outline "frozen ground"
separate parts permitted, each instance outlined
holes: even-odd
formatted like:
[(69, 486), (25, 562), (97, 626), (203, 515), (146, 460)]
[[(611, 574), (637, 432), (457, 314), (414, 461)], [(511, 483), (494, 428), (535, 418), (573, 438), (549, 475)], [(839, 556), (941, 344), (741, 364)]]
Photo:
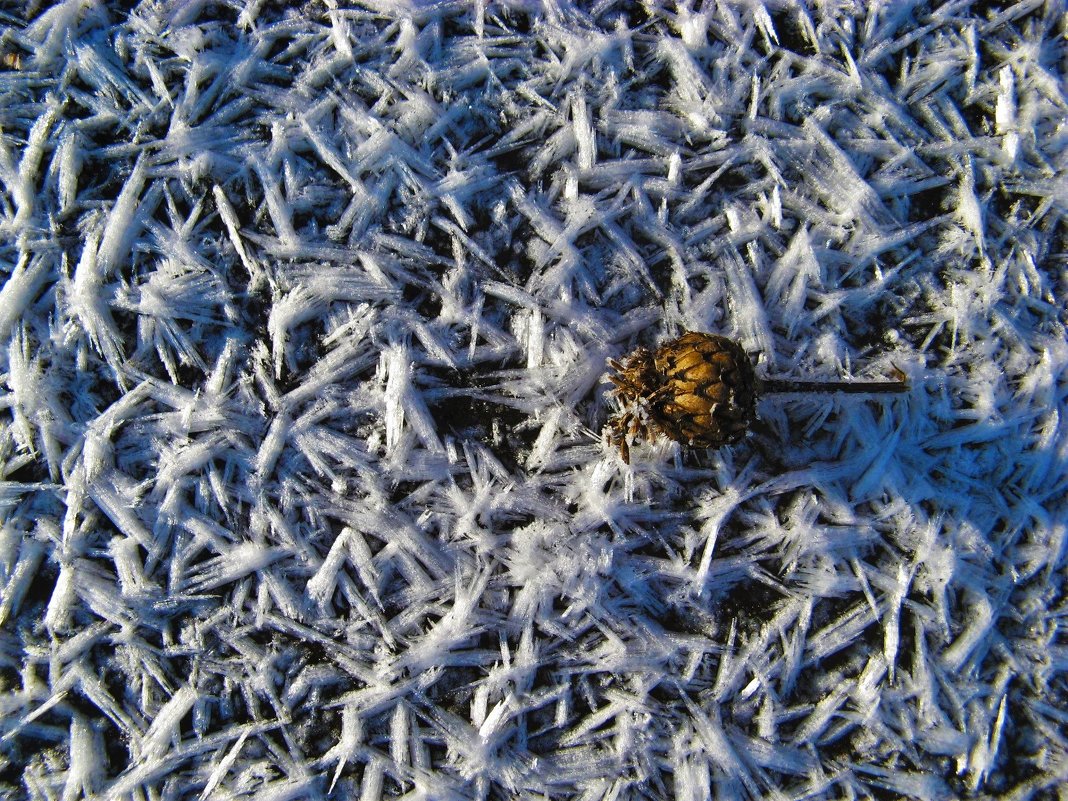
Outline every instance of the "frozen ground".
[[(0, 465), (0, 795), (36, 799), (725, 799), (1064, 798), (1068, 769), (1066, 204), (1068, 200), (1065, 11), (1062, 2), (840, 3), (713, 3), (664, 9), (607, 0), (581, 12), (564, 3), (310, 5), (295, 11), (268, 0), (26, 3), (5, 2), (0, 37)], [(606, 360), (691, 329), (729, 333), (762, 358), (764, 375), (886, 378), (897, 365), (914, 384), (907, 398), (766, 398), (751, 437), (718, 453), (640, 447), (629, 469), (597, 437), (613, 407), (602, 383)]]

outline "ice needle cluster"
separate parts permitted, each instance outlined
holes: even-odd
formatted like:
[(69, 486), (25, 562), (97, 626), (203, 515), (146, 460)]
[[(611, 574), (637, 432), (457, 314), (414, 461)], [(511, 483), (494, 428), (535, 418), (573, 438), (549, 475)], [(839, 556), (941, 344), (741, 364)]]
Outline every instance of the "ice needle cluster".
[[(0, 9), (0, 796), (16, 799), (720, 799), (1053, 798), (1068, 783), (1066, 579), (1068, 462), (1065, 21), (1063, 3), (457, 2), (26, 2)], [(688, 452), (665, 439), (634, 448), (630, 466), (599, 435), (610, 413), (605, 363), (687, 331), (716, 332), (740, 341), (766, 376), (838, 379), (908, 375), (910, 394), (867, 399), (764, 397), (749, 436), (720, 450)]]

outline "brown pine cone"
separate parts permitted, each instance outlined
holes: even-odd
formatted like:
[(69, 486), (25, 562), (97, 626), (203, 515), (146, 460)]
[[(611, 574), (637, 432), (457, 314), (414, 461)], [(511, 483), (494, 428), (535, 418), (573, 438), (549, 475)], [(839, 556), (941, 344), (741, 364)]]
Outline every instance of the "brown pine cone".
[(620, 447), (624, 461), (629, 463), (629, 444), (636, 439), (648, 439), (659, 433), (680, 443), (698, 447), (716, 447), (731, 443), (743, 436), (755, 417), (756, 379), (751, 361), (738, 343), (726, 337), (689, 331), (682, 336), (661, 346), (653, 353), (642, 347), (623, 363), (609, 361), (617, 375), (608, 376), (624, 409), (609, 421), (611, 441)]

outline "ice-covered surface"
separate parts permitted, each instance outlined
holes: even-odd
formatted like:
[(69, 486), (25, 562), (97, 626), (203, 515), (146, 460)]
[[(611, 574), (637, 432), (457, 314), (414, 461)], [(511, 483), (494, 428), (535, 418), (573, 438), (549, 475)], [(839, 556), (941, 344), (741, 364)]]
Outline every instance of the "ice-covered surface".
[[(1059, 797), (1068, 778), (1066, 205), (1068, 201), (1065, 10), (1058, 0), (1005, 3), (708, 3), (659, 9), (635, 3), (369, 3), (359, 11), (319, 1), (297, 11), (270, 0), (26, 3), (0, 16), (0, 515), (0, 795), (34, 799), (561, 798), (590, 799)], [(770, 376), (886, 378), (897, 365), (914, 384), (907, 398), (764, 398), (759, 426), (741, 445), (705, 454), (661, 444), (636, 449), (631, 468), (597, 438), (613, 406), (602, 382), (606, 361), (686, 329), (737, 336)]]

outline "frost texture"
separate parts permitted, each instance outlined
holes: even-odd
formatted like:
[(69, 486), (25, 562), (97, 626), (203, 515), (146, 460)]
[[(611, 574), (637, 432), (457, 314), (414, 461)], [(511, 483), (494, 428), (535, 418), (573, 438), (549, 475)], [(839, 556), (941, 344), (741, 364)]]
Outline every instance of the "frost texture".
[[(0, 795), (33, 799), (592, 799), (1056, 797), (1068, 780), (1066, 605), (1068, 410), (1065, 25), (1061, 3), (708, 3), (659, 9), (656, 4), (397, 3), (151, 2), (8, 3), (0, 19), (0, 709)], [(737, 336), (770, 376), (886, 378), (896, 365), (914, 384), (907, 398), (766, 397), (749, 438), (715, 453), (684, 452), (663, 443), (636, 448), (630, 469), (598, 437), (611, 408), (604, 363), (689, 328)]]

